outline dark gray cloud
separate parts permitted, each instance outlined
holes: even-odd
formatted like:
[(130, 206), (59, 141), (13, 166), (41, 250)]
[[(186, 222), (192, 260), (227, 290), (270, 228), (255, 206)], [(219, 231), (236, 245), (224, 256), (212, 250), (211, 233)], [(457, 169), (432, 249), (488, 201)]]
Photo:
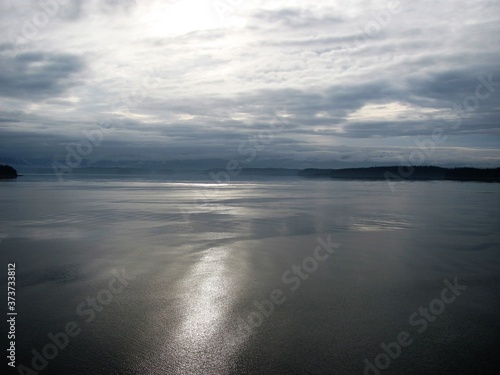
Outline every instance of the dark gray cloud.
[(80, 57), (75, 55), (60, 53), (49, 53), (41, 51), (34, 51), (19, 54), (12, 56), (6, 54), (0, 55), (0, 96), (22, 98), (25, 100), (35, 100), (46, 99), (52, 96), (61, 94), (70, 87), (79, 84), (78, 77), (74, 76), (85, 68), (84, 60)]

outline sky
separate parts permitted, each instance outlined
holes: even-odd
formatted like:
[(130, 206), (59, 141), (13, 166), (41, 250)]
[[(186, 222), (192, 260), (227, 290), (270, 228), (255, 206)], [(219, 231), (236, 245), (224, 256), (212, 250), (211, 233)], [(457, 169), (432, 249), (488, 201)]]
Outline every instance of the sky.
[(0, 0), (0, 164), (70, 168), (97, 166), (155, 165), (163, 168), (240, 166), (245, 167), (350, 167), (386, 164), (500, 167), (500, 2), (493, 0), (342, 1), (140, 0), (50, 0), (32, 1)]

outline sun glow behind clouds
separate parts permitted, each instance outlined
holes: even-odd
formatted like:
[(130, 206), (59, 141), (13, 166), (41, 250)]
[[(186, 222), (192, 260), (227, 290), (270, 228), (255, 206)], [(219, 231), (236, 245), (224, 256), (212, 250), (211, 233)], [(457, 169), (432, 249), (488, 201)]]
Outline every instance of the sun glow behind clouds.
[(157, 37), (173, 35), (179, 35), (197, 31), (213, 29), (223, 27), (222, 23), (214, 9), (211, 1), (201, 0), (188, 0), (172, 3), (167, 3), (160, 1), (155, 2), (144, 7), (141, 12), (140, 21), (148, 32)]
[[(380, 32), (368, 36), (363, 33), (367, 25), (373, 26), (387, 4), (357, 0), (348, 2), (291, 0), (287, 1), (195, 0), (59, 1), (59, 9), (46, 25), (41, 25), (45, 2), (1, 0), (0, 22), (7, 27), (0, 40), (0, 55), (4, 69), (0, 69), (0, 127), (10, 134), (0, 138), (0, 150), (5, 157), (23, 161), (29, 154), (29, 164), (49, 165), (57, 154), (62, 160), (65, 156), (64, 144), (96, 121), (116, 116), (123, 131), (107, 135), (107, 147), (97, 148), (86, 158), (91, 162), (131, 162), (132, 155), (138, 161), (191, 159), (204, 163), (237, 156), (239, 145), (252, 137), (264, 124), (274, 124), (283, 130), (273, 139), (272, 146), (259, 151), (259, 166), (318, 167), (317, 160), (330, 160), (329, 168), (339, 166), (361, 148), (366, 148), (367, 162), (380, 163), (387, 147), (409, 147), (408, 136), (430, 137), (433, 129), (455, 124), (459, 115), (464, 121), (460, 128), (450, 134), (442, 148), (467, 146), (469, 151), (455, 154), (463, 163), (491, 165), (490, 154), (498, 146), (500, 97), (483, 86), (479, 95), (492, 94), (485, 101), (474, 97), (479, 76), (497, 83), (500, 79), (498, 64), (500, 50), (488, 48), (500, 35), (499, 2), (451, 0), (436, 3), (428, 0), (401, 6), (401, 12), (382, 25)], [(477, 99), (479, 107), (473, 111), (460, 111), (466, 97), (472, 105)], [(429, 163), (443, 160), (436, 150)], [(436, 38), (452, 30), (453, 38)], [(36, 142), (26, 134), (34, 134), (45, 142)], [(29, 20), (32, 36), (24, 35)], [(352, 148), (338, 150), (337, 144)]]

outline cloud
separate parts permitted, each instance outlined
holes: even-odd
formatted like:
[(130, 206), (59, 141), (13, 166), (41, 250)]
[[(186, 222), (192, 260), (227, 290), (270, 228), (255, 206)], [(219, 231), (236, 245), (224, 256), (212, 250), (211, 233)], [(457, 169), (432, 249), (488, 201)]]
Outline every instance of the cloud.
[(79, 56), (63, 53), (49, 53), (41, 51), (34, 51), (19, 54), (15, 56), (10, 56), (6, 54), (1, 55), (0, 60), (0, 96), (21, 98), (24, 100), (38, 100), (61, 94), (70, 87), (80, 83), (73, 77), (85, 68), (84, 60)]
[[(276, 114), (286, 108), (286, 126), (259, 155), (255, 162), (269, 165), (292, 166), (320, 163), (375, 163), (392, 162), (415, 147), (415, 140), (431, 136), (436, 129), (445, 129), (448, 139), (433, 156), (435, 163), (482, 163), (487, 166), (499, 161), (493, 152), (500, 147), (500, 85), (499, 52), (500, 34), (500, 6), (497, 2), (482, 0), (472, 3), (448, 0), (437, 3), (425, 0), (411, 4), (401, 3), (397, 12), (390, 13), (389, 3), (356, 0), (348, 3), (293, 0), (282, 4), (263, 2), (233, 2), (223, 20), (219, 18), (211, 3), (203, 0), (177, 1), (94, 1), (60, 0), (58, 9), (45, 25), (37, 25), (37, 34), (26, 38), (22, 33), (22, 24), (44, 10), (38, 2), (2, 1), (0, 20), (6, 27), (0, 41), (0, 158), (26, 158), (32, 151), (38, 161), (45, 163), (64, 155), (67, 144), (81, 141), (82, 131), (91, 129), (104, 119), (114, 122), (116, 128), (88, 158), (89, 162), (111, 160), (130, 163), (134, 160), (220, 160), (243, 157), (238, 150), (239, 145), (256, 137), (276, 119)], [(479, 77), (486, 78), (490, 75), (494, 83), (489, 96), (474, 103)], [(451, 128), (459, 114), (463, 120), (460, 128)], [(472, 111), (463, 106), (473, 103)]]

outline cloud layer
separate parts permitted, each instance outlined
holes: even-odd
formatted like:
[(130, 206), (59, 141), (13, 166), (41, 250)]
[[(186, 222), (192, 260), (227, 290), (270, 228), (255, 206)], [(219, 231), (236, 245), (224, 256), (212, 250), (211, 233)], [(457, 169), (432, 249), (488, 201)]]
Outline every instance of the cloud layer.
[(112, 128), (86, 158), (84, 165), (103, 163), (127, 164), (146, 161), (175, 165), (176, 161), (215, 160), (251, 160), (247, 166), (274, 166), (293, 167), (385, 164), (406, 161), (415, 150), (425, 151), (423, 164), (500, 166), (500, 4), (493, 0), (432, 2), (424, 0), (413, 3), (362, 1), (288, 2), (187, 0), (181, 1), (103, 1), (49, 0), (18, 2), (13, 0), (0, 3), (0, 159), (46, 165), (66, 157), (67, 147), (86, 140), (84, 133), (98, 129), (101, 122), (112, 123)]

